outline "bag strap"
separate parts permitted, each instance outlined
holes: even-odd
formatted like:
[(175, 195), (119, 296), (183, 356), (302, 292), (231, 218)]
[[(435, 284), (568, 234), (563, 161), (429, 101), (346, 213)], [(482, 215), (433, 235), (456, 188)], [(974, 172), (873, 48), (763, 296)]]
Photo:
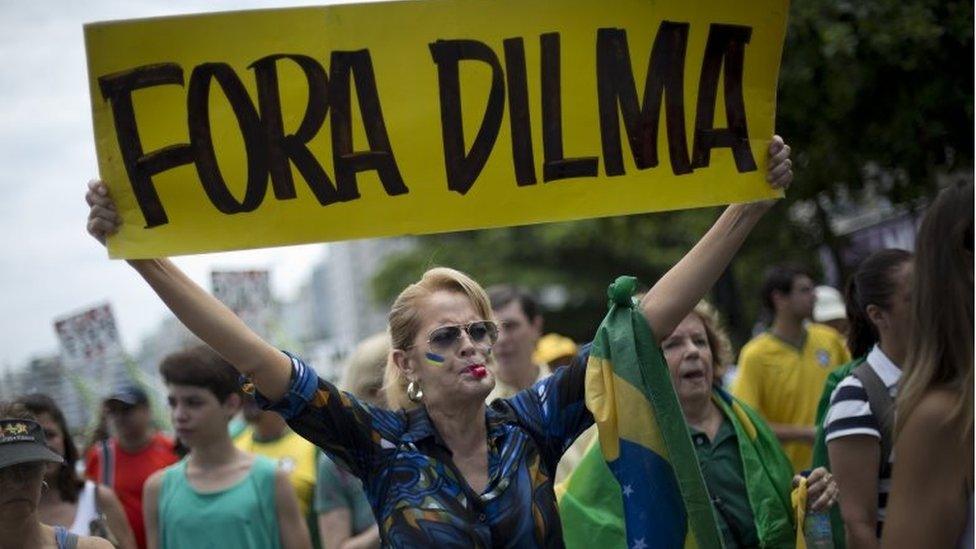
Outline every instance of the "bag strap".
[(113, 489), (114, 481), (114, 460), (115, 458), (112, 444), (109, 439), (104, 439), (100, 442), (101, 456), (101, 483)]
[(880, 427), (881, 439), (881, 446), (879, 472), (888, 462), (893, 446), (894, 400), (891, 396), (887, 387), (867, 361), (853, 370), (852, 374), (860, 381), (867, 395), (870, 408)]

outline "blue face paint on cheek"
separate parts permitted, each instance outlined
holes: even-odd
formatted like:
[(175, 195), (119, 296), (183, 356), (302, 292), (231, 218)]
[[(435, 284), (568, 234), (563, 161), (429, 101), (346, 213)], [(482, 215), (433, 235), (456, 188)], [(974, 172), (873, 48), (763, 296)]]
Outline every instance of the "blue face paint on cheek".
[(439, 367), (443, 366), (445, 362), (445, 358), (437, 354), (430, 352), (426, 352), (425, 355), (428, 363), (434, 366), (438, 366)]

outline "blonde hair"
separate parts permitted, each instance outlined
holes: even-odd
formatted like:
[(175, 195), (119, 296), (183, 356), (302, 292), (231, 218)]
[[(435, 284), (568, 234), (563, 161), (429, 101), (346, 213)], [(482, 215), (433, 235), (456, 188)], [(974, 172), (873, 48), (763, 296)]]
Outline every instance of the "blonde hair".
[(732, 345), (717, 310), (707, 302), (703, 300), (697, 304), (692, 313), (700, 319), (704, 327), (712, 357), (713, 383), (718, 385), (728, 366), (733, 362)]
[(901, 430), (915, 408), (930, 390), (939, 388), (948, 389), (956, 395), (956, 402), (946, 422), (958, 422), (962, 437), (970, 437), (973, 427), (973, 331), (974, 327), (973, 246), (973, 183), (947, 187), (929, 208), (918, 231), (912, 304), (914, 319), (897, 399), (896, 434)]
[[(402, 291), (395, 301), (388, 316), (390, 341), (392, 350), (406, 350), (411, 348), (423, 322), (419, 312), (426, 298), (438, 291), (446, 291), (465, 295), (470, 301), (480, 318), (493, 321), (493, 313), (485, 290), (471, 278), (460, 271), (443, 267), (428, 269), (419, 281), (410, 285)], [(408, 380), (393, 361), (391, 352), (386, 365), (383, 386), (389, 409), (408, 409), (418, 406), (408, 398), (406, 389)]]
[(360, 342), (353, 351), (347, 360), (340, 385), (343, 389), (358, 397), (371, 398), (373, 393), (383, 388), (385, 366), (389, 360), (390, 348), (390, 336), (384, 331), (373, 335)]

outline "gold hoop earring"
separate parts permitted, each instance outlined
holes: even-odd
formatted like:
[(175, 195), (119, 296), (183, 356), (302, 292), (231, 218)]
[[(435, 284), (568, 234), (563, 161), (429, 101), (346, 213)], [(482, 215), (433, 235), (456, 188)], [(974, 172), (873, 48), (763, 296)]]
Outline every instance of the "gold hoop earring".
[(407, 395), (409, 399), (413, 402), (418, 403), (422, 401), (424, 394), (419, 382), (412, 379), (408, 384), (407, 389)]

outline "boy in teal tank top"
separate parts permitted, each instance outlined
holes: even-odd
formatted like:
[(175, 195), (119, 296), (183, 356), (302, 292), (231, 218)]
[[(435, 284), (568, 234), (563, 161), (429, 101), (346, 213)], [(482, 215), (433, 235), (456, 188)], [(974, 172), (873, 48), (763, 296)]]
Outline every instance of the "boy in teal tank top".
[(144, 490), (144, 510), (148, 549), (208, 548), (229, 547), (245, 549), (310, 549), (310, 538), (286, 472), (277, 469), (272, 460), (243, 452), (235, 447), (229, 434), (228, 424), (242, 405), (237, 372), (211, 349), (203, 346), (168, 355), (160, 365), (160, 372), (166, 384), (171, 417), (177, 436), (190, 451), (182, 461), (156, 473), (147, 480)]

